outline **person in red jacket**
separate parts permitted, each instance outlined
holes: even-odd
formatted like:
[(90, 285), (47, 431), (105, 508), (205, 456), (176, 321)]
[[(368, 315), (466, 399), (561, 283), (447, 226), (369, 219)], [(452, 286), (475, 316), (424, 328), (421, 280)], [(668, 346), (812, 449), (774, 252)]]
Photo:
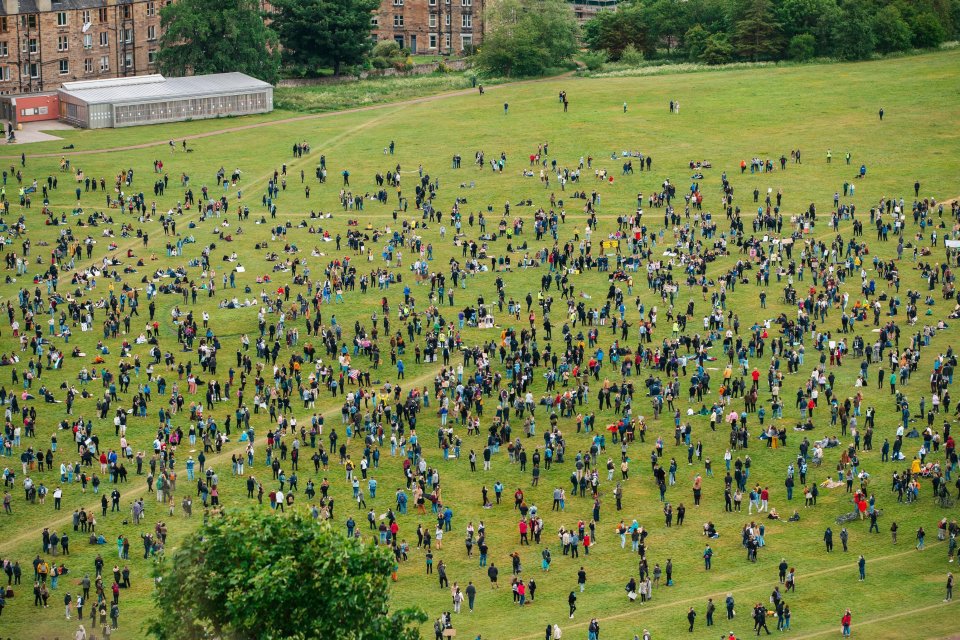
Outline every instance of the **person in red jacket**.
[(841, 620), (842, 629), (842, 633), (843, 637), (850, 637), (851, 633), (851, 629), (852, 617), (850, 609), (846, 609), (845, 613)]

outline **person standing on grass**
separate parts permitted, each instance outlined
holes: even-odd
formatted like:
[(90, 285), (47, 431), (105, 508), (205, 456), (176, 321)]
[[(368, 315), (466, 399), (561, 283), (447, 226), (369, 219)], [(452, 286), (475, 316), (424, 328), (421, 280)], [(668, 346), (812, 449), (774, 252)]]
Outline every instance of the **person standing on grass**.
[(571, 591), (568, 597), (569, 613), (569, 618), (572, 619), (576, 610), (576, 606), (577, 596), (575, 592)]
[(859, 581), (865, 581), (865, 557), (861, 554), (858, 559)]
[(850, 609), (847, 609), (841, 619), (842, 637), (850, 637), (851, 633), (852, 616)]
[(693, 633), (695, 620), (697, 615), (693, 607), (690, 607), (687, 615), (687, 619), (689, 623), (688, 633), (689, 632)]
[(947, 576), (946, 585), (946, 596), (944, 600), (946, 602), (952, 601), (952, 592), (953, 588), (954, 580), (952, 573), (948, 572)]

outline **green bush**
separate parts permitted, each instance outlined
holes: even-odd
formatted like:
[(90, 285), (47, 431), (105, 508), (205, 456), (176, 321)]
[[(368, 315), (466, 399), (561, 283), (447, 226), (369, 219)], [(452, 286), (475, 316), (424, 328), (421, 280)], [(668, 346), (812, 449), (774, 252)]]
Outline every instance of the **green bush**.
[(605, 52), (599, 51), (597, 52), (586, 52), (580, 55), (581, 60), (589, 71), (598, 71), (602, 69), (607, 60), (607, 56)]
[(790, 41), (788, 47), (788, 54), (790, 59), (802, 62), (807, 61), (813, 58), (815, 52), (816, 40), (814, 36), (810, 34), (805, 33), (793, 36)]
[(718, 65), (727, 63), (731, 61), (733, 57), (734, 51), (725, 33), (718, 33), (710, 36), (707, 41), (705, 49), (701, 57), (702, 61), (710, 65)]
[(620, 56), (620, 62), (631, 66), (635, 66), (643, 63), (644, 59), (643, 53), (640, 51), (631, 43), (624, 48)]
[(946, 31), (938, 18), (928, 11), (917, 15), (913, 22), (913, 45), (918, 48), (935, 48), (945, 41), (947, 36)]

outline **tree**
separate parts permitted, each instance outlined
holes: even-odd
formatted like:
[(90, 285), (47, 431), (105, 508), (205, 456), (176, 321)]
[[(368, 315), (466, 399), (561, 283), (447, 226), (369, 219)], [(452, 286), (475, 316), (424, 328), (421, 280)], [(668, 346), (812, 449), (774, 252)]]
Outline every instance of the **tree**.
[(790, 59), (802, 62), (812, 59), (815, 53), (816, 41), (814, 36), (807, 33), (794, 35), (790, 40), (788, 48), (788, 54)]
[(720, 32), (710, 36), (707, 40), (705, 48), (701, 57), (702, 61), (710, 65), (718, 65), (728, 63), (733, 58), (734, 50), (725, 32)]
[(387, 591), (395, 559), (384, 547), (367, 546), (354, 538), (348, 538), (307, 516), (244, 511), (235, 511), (209, 520), (174, 553), (158, 563), (155, 593), (156, 614), (149, 624), (149, 632), (159, 640), (262, 640), (333, 638), (344, 640), (419, 640), (417, 626), (427, 619), (420, 610), (389, 611)]
[(311, 75), (322, 67), (332, 67), (335, 75), (339, 75), (343, 66), (361, 63), (374, 44), (371, 37), (371, 13), (380, 6), (379, 0), (274, 0), (271, 17), (283, 48), (283, 56), (286, 63), (298, 66)]
[(873, 28), (876, 38), (876, 49), (882, 53), (889, 53), (899, 51), (905, 51), (910, 49), (913, 35), (909, 25), (903, 20), (900, 12), (894, 5), (889, 5), (879, 10), (874, 16)]
[(873, 29), (872, 18), (868, 10), (860, 0), (844, 0), (841, 17), (833, 26), (833, 36), (837, 56), (845, 60), (856, 60), (865, 59), (873, 53), (876, 43), (876, 39)]
[(238, 71), (274, 84), (278, 78), (280, 60), (276, 35), (264, 22), (257, 0), (179, 0), (161, 9), (161, 35), (157, 60), (161, 73), (176, 75), (203, 74)]
[(781, 0), (777, 9), (776, 14), (784, 36), (789, 39), (801, 34), (812, 34), (816, 40), (816, 50), (815, 55), (828, 55), (831, 51), (831, 25), (840, 19), (840, 11), (835, 0)]
[(486, 8), (485, 21), (489, 28), (476, 59), (477, 65), (485, 71), (511, 76), (542, 75), (548, 68), (557, 66), (568, 60), (577, 49), (579, 29), (571, 7), (565, 0), (499, 0)]
[(699, 61), (705, 51), (711, 34), (700, 24), (696, 24), (687, 31), (684, 36), (684, 44), (690, 61)]
[(946, 39), (947, 33), (940, 20), (931, 12), (923, 12), (916, 17), (912, 24), (913, 40), (913, 44), (918, 48), (936, 48)]
[(619, 7), (617, 11), (601, 11), (585, 24), (583, 30), (584, 40), (593, 51), (605, 51), (614, 59), (619, 59), (622, 53), (628, 46), (632, 46), (642, 51), (646, 49), (648, 43), (646, 22), (644, 18), (643, 7), (635, 4), (626, 4)]
[(781, 42), (780, 25), (775, 18), (770, 0), (747, 0), (746, 4), (742, 7), (734, 28), (733, 38), (740, 56), (756, 61), (776, 57), (781, 50)]

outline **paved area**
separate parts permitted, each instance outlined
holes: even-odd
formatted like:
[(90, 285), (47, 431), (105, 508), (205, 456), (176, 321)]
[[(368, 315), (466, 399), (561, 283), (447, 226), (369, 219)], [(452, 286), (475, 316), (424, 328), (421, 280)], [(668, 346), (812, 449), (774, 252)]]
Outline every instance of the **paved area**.
[(61, 130), (69, 130), (74, 128), (68, 125), (55, 120), (47, 121), (24, 123), (22, 130), (15, 132), (16, 138), (16, 143), (8, 143), (5, 136), (0, 136), (0, 145), (10, 144), (13, 146), (35, 142), (39, 142), (60, 140), (63, 139), (49, 132)]

